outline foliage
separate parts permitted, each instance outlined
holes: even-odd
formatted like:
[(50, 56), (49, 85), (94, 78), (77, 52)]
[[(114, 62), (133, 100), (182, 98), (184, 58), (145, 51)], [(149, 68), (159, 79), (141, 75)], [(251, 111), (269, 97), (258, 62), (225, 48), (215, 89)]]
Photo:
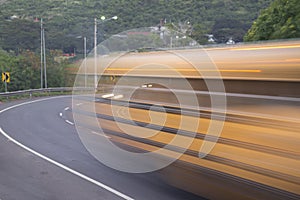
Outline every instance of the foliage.
[(3, 97), (5, 96), (0, 96), (0, 102), (8, 102), (12, 100), (28, 99), (29, 98), (41, 97), (64, 95), (71, 95), (72, 93), (73, 92), (68, 92), (68, 91), (66, 92), (38, 92), (36, 93), (34, 92), (30, 94), (32, 95), (28, 94), (20, 94), (11, 96)]
[(275, 0), (268, 8), (264, 10), (258, 18), (253, 24), (251, 28), (245, 36), (244, 39), (247, 41), (266, 40), (273, 39), (296, 38), (300, 38), (300, 5), (298, 0)]
[[(196, 40), (201, 44), (207, 44), (207, 34), (214, 34), (218, 42), (224, 42), (232, 37), (236, 41), (242, 41), (243, 36), (257, 17), (260, 9), (266, 8), (272, 0), (246, 0), (240, 1), (228, 0), (129, 0), (38, 0), (11, 0), (0, 2), (0, 66), (1, 72), (7, 71), (11, 72), (11, 81), (8, 85), (9, 91), (33, 88), (40, 88), (40, 60), (39, 56), (40, 46), (40, 21), (43, 17), (45, 32), (47, 55), (47, 75), (49, 87), (64, 86), (72, 86), (72, 77), (65, 72), (70, 63), (66, 62), (59, 63), (54, 60), (54, 56), (59, 56), (63, 53), (83, 53), (83, 37), (87, 37), (87, 51), (91, 52), (93, 48), (94, 24), (94, 18), (98, 18), (99, 22), (97, 38), (99, 43), (114, 34), (142, 27), (157, 27), (163, 23), (177, 31), (186, 31), (185, 34)], [(109, 43), (110, 49), (130, 50), (135, 48), (137, 43), (143, 47), (138, 51), (147, 51), (154, 47), (159, 47), (162, 43), (158, 34), (154, 34), (150, 43), (144, 35), (129, 36), (127, 43), (117, 37)], [(99, 19), (103, 14), (107, 18), (118, 15), (118, 20), (111, 20), (104, 22)], [(188, 40), (182, 41), (178, 39), (173, 45), (180, 45)], [(0, 85), (0, 90), (4, 92), (4, 84)]]
[(36, 19), (44, 18), (46, 33), (46, 45), (48, 49), (61, 49), (66, 53), (70, 53), (76, 50), (80, 53), (83, 48), (83, 41), (77, 36), (83, 36), (87, 37), (87, 47), (89, 51), (93, 48), (93, 23), (94, 17), (100, 18), (103, 14), (107, 17), (118, 15), (118, 20), (111, 20), (107, 22), (99, 24), (98, 35), (98, 41), (101, 42), (110, 35), (136, 28), (145, 27), (158, 26), (162, 18), (169, 24), (179, 24), (189, 20), (192, 26), (191, 37), (204, 45), (207, 41), (205, 34), (214, 34), (219, 42), (223, 42), (232, 36), (235, 41), (242, 41), (243, 36), (250, 27), (253, 21), (259, 15), (259, 10), (268, 6), (271, 0), (245, 0), (241, 1), (229, 0), (151, 0), (80, 0), (11, 0), (1, 4), (0, 17), (0, 47), (6, 50), (14, 50), (16, 54), (20, 51), (28, 49), (34, 51), (39, 48), (39, 24)]
[[(13, 55), (1, 50), (0, 53), (0, 66), (1, 72), (10, 72), (10, 83), (7, 83), (8, 91), (14, 91), (19, 90), (40, 88), (40, 63), (39, 56), (34, 53), (30, 51), (22, 52), (17, 56)], [(68, 81), (68, 75), (66, 71), (67, 63), (56, 63), (52, 57), (48, 55), (47, 60), (47, 71), (48, 87), (59, 87), (72, 85)], [(0, 90), (2, 93), (5, 89), (4, 87), (4, 83), (1, 83)]]

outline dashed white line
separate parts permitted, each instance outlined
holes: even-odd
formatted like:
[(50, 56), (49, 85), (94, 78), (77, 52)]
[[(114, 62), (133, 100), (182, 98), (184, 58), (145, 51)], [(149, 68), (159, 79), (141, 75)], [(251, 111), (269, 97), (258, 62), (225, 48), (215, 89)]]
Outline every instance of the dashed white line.
[(62, 117), (64, 115), (61, 113), (59, 113), (60, 117)]
[[(0, 127), (0, 133), (10, 141), (17, 145), (18, 146), (33, 154), (63, 169), (66, 171), (71, 173), (83, 179), (100, 187), (124, 199), (129, 200), (134, 200), (134, 199), (118, 191), (113, 188), (106, 185), (87, 176), (76, 171), (54, 160), (43, 155), (24, 145), (11, 137)], [(45, 101), (46, 100), (58, 98), (63, 98), (61, 97), (51, 97), (53, 98), (41, 99), (37, 100), (23, 103), (12, 106), (4, 109), (0, 111), (0, 115), (1, 114), (6, 111), (23, 105), (30, 104), (37, 102)]]
[(76, 104), (76, 106), (79, 106), (83, 104), (84, 103), (80, 103)]
[(67, 121), (65, 122), (71, 125), (74, 125), (74, 123), (68, 120), (64, 120)]
[(67, 107), (63, 109), (66, 111), (70, 109), (71, 108)]

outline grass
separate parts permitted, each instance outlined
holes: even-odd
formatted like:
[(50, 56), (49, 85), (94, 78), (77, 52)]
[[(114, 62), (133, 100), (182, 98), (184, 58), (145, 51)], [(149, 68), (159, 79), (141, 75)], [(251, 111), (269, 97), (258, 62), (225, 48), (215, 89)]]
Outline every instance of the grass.
[(16, 100), (30, 99), (36, 97), (43, 97), (52, 96), (67, 95), (71, 95), (72, 93), (72, 91), (67, 91), (62, 92), (40, 92), (29, 94), (23, 94), (10, 96), (6, 97), (0, 96), (0, 102), (8, 102)]

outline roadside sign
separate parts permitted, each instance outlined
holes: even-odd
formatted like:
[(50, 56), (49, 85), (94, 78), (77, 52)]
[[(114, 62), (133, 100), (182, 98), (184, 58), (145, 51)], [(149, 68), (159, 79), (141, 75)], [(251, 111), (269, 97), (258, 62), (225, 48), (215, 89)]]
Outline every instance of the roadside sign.
[(10, 73), (8, 72), (3, 72), (2, 75), (2, 82), (10, 83)]
[(10, 83), (10, 73), (8, 72), (3, 72), (2, 75), (2, 82), (6, 83), (5, 84), (5, 92), (7, 92), (7, 83)]

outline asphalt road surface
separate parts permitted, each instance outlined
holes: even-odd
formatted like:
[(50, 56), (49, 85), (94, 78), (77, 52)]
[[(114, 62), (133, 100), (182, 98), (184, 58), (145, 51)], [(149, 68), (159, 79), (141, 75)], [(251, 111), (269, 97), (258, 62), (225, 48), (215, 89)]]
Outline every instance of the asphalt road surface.
[[(168, 185), (160, 180), (155, 173), (141, 174), (129, 174), (120, 172), (107, 167), (102, 164), (91, 156), (83, 146), (77, 134), (75, 127), (71, 121), (67, 121), (64, 117), (60, 115), (64, 110), (71, 106), (71, 97), (56, 97), (20, 105), (20, 102), (15, 102), (16, 107), (11, 107), (13, 104), (0, 104), (0, 133), (0, 199), (4, 200), (21, 199), (25, 200), (44, 199), (81, 199), (181, 199), (202, 199), (199, 197)], [(6, 108), (11, 108), (7, 110), (2, 110)]]

